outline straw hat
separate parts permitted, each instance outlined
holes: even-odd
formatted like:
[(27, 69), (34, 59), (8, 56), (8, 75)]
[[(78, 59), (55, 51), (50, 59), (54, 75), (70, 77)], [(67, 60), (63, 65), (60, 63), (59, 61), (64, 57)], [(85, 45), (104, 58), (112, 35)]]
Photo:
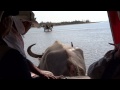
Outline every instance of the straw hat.
[(31, 21), (35, 21), (34, 14), (32, 11), (19, 11), (19, 15), (16, 15), (21, 19)]
[(3, 16), (15, 16), (19, 14), (19, 11), (0, 11), (0, 22)]
[(18, 16), (19, 18), (24, 20), (35, 21), (34, 14), (32, 11), (0, 11), (0, 22), (3, 15), (4, 14), (9, 15), (7, 16), (11, 15), (14, 16)]

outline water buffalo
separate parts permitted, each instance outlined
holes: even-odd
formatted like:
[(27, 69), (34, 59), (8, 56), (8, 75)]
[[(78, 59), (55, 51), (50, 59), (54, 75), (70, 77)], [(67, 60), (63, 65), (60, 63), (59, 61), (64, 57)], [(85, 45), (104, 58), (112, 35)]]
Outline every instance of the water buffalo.
[(56, 41), (55, 41), (53, 45), (52, 45), (46, 49), (43, 55), (39, 55), (35, 54), (31, 51), (31, 47), (35, 45), (35, 44), (29, 46), (27, 50), (28, 54), (33, 57), (35, 58), (39, 58), (40, 62), (39, 66), (37, 66), (41, 69), (50, 71), (54, 73), (54, 75), (55, 75), (59, 76), (57, 75), (72, 76), (85, 76), (86, 72), (86, 68), (85, 65), (83, 51), (79, 48), (75, 47), (74, 48), (72, 43), (72, 46), (70, 45), (60, 43), (62, 42)]
[(116, 47), (112, 50), (110, 50), (103, 56), (105, 57), (103, 57), (99, 60), (95, 62), (89, 66), (87, 75), (92, 78), (95, 79), (120, 79), (120, 44), (110, 44), (115, 46)]
[(44, 26), (43, 24), (44, 32), (47, 30), (48, 31), (52, 31), (53, 25), (47, 24), (45, 24)]

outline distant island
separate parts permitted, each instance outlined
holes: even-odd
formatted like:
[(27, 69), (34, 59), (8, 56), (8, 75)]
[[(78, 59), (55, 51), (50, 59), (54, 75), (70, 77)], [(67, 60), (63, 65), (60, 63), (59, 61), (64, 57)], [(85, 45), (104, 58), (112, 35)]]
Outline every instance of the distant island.
[(54, 23), (50, 22), (43, 22), (39, 23), (40, 27), (41, 27), (46, 24), (48, 23), (54, 25), (52, 26), (65, 25), (78, 24), (93, 23), (97, 23), (96, 22), (92, 22), (88, 20), (81, 21), (77, 20), (73, 21), (69, 21), (63, 22)]

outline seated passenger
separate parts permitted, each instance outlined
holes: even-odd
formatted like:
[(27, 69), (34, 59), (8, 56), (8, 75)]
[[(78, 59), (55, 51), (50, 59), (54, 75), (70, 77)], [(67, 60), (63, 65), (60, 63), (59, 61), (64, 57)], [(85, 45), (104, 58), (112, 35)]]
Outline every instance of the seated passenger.
[(32, 75), (31, 77), (31, 71), (41, 77), (36, 78), (38, 79), (57, 79), (60, 77), (58, 76), (54, 76), (52, 72), (48, 71), (46, 71), (39, 69), (35, 66), (33, 64), (30, 60), (27, 59), (25, 54), (24, 47), (24, 43), (22, 38), (22, 34), (23, 35), (29, 30), (31, 26), (31, 22), (29, 21), (20, 21), (20, 19), (16, 16), (12, 16), (14, 15), (18, 15), (19, 13), (19, 11), (13, 12), (4, 11), (0, 11), (0, 79), (33, 79)]
[(89, 76), (93, 79), (120, 79), (120, 44), (114, 45), (116, 44), (110, 44), (115, 46), (116, 47), (112, 50), (110, 50), (103, 56), (105, 57), (103, 57), (99, 60), (90, 65), (88, 69), (88, 74), (87, 72), (88, 76)]

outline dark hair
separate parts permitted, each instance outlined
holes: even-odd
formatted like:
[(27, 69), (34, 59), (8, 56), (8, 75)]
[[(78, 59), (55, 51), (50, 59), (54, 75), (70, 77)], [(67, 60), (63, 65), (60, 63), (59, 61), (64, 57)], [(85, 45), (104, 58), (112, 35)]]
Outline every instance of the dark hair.
[[(0, 24), (2, 25), (2, 21), (4, 21), (5, 17), (11, 16), (15, 16), (19, 14), (19, 11), (4, 11), (3, 15), (2, 16)], [(6, 31), (4, 30), (2, 30), (1, 26), (0, 28), (0, 37), (1, 39), (1, 35)]]
[(19, 11), (4, 11), (2, 18), (4, 18), (10, 16), (14, 16), (19, 15)]

